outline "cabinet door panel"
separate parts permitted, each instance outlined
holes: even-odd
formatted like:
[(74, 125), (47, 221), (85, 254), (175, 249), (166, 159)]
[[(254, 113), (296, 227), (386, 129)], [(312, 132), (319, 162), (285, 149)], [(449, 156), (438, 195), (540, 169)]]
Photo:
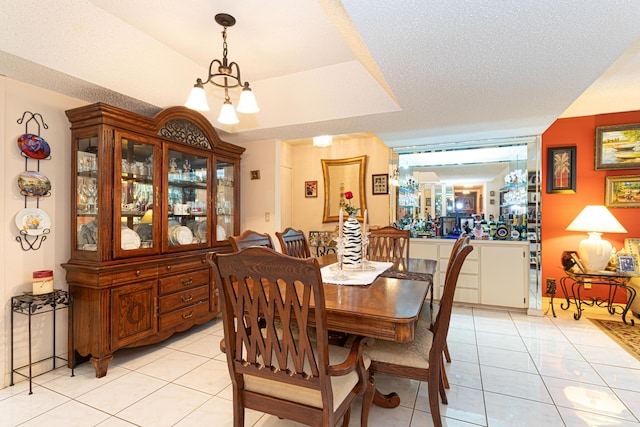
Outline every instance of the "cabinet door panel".
[(119, 348), (156, 333), (157, 329), (156, 303), (157, 295), (157, 280), (150, 280), (129, 285), (123, 285), (112, 290), (112, 306), (111, 304), (113, 350)]
[(167, 185), (164, 204), (165, 208), (164, 249), (169, 252), (186, 250), (210, 246), (212, 221), (209, 208), (211, 204), (210, 185), (211, 178), (208, 173), (211, 161), (211, 156), (201, 151), (180, 147), (176, 145), (166, 145), (164, 159), (166, 163), (167, 179)]
[(159, 223), (158, 214), (160, 210), (158, 200), (160, 177), (157, 159), (160, 154), (159, 142), (142, 136), (116, 132), (115, 154), (114, 213), (114, 254), (116, 258), (159, 253), (161, 248), (159, 236)]
[(511, 307), (526, 307), (526, 298), (528, 291), (528, 278), (526, 277), (528, 269), (528, 256), (524, 247), (512, 246), (484, 246), (480, 248), (481, 258), (480, 272), (481, 276), (481, 304)]

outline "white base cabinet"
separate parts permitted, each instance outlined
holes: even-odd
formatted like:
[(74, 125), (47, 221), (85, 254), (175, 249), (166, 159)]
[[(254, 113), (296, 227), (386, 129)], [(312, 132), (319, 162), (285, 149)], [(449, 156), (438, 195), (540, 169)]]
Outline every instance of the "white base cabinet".
[[(528, 242), (524, 241), (471, 240), (474, 249), (465, 260), (458, 280), (454, 300), (458, 302), (512, 308), (528, 308), (528, 277), (529, 271)], [(455, 241), (451, 239), (428, 239), (416, 238), (411, 240), (410, 247), (410, 254), (411, 258), (437, 259), (438, 263), (434, 279), (435, 299), (439, 299), (444, 285), (446, 269), (453, 245)]]

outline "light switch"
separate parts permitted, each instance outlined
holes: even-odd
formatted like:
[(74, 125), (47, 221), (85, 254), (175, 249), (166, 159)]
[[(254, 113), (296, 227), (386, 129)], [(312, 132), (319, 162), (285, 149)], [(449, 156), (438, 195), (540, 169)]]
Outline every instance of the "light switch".
[(267, 212), (265, 214), (265, 222), (269, 222), (270, 220), (270, 214), (271, 213)]

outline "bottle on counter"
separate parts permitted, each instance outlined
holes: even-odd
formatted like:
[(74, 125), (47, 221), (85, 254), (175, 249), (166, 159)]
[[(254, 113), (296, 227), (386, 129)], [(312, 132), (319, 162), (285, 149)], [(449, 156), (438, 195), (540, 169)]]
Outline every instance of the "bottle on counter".
[(496, 231), (495, 238), (499, 240), (504, 240), (508, 239), (509, 235), (509, 228), (505, 222), (504, 217), (505, 216), (501, 215), (499, 217), (498, 223), (496, 227)]
[(527, 220), (527, 214), (522, 214), (521, 219), (520, 236), (520, 240), (524, 240), (523, 241), (527, 240), (528, 223)]
[(520, 238), (520, 226), (516, 214), (512, 214), (511, 217), (511, 225), (512, 223), (511, 230), (511, 239), (514, 240), (519, 240)]
[(495, 222), (493, 214), (490, 214), (490, 217), (488, 225), (489, 227), (489, 239), (495, 239), (496, 230), (497, 226), (496, 222)]

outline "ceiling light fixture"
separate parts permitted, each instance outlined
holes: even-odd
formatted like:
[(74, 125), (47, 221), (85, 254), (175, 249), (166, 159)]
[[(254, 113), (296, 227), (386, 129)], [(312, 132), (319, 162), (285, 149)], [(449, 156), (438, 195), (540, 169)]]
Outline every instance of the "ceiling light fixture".
[[(227, 28), (235, 25), (236, 21), (234, 17), (228, 14), (220, 13), (215, 16), (215, 21), (223, 27), (222, 35), (223, 41), (223, 57), (222, 61), (215, 59), (209, 64), (209, 74), (207, 80), (203, 82), (202, 79), (198, 78), (185, 105), (188, 108), (200, 111), (209, 111), (209, 107), (206, 99), (206, 95), (204, 89), (205, 84), (209, 83), (225, 89), (225, 99), (218, 118), (218, 122), (231, 125), (239, 122), (236, 111), (247, 114), (256, 113), (260, 110), (256, 102), (255, 96), (249, 86), (249, 82), (242, 82), (239, 65), (235, 62), (228, 62), (227, 55)], [(237, 109), (234, 109), (229, 96), (229, 90), (239, 86), (243, 88), (239, 100)]]
[(323, 135), (319, 136), (313, 137), (313, 146), (320, 147), (327, 147), (332, 145), (332, 136), (330, 135)]

